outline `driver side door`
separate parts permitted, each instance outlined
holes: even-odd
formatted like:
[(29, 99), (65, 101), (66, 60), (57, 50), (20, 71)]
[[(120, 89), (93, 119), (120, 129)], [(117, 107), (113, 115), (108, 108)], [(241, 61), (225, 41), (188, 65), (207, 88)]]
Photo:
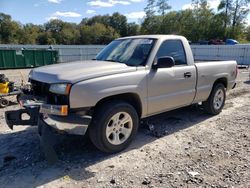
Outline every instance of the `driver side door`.
[(148, 75), (148, 115), (152, 115), (158, 113), (166, 111), (191, 104), (195, 96), (196, 74), (196, 69), (194, 65), (188, 65), (186, 56), (183, 45), (181, 40), (165, 40), (161, 45), (159, 49), (155, 58), (158, 59), (159, 57), (170, 56), (175, 60), (175, 66), (168, 68), (158, 68), (157, 70), (151, 69)]

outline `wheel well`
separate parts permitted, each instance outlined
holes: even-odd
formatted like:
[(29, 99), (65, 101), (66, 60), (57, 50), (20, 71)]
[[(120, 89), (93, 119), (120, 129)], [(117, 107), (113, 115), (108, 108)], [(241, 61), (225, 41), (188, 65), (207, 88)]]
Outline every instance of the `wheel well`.
[(213, 87), (217, 85), (218, 83), (222, 83), (227, 90), (227, 84), (228, 86), (227, 79), (228, 78), (222, 77), (224, 78), (220, 78), (215, 81), (213, 85)]
[(127, 102), (134, 107), (137, 112), (137, 113), (140, 118), (142, 114), (142, 106), (141, 101), (138, 95), (134, 93), (123, 93), (125, 94), (120, 94), (111, 96), (104, 98), (99, 101), (98, 102), (95, 106), (94, 109), (95, 111), (95, 107), (96, 108), (104, 103), (105, 103), (112, 100), (112, 101), (115, 100), (121, 100)]

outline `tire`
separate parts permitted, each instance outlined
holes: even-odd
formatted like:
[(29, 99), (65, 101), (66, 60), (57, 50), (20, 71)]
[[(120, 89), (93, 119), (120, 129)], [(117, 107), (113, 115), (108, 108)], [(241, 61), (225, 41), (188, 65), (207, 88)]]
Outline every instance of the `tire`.
[(0, 107), (3, 108), (7, 107), (9, 105), (9, 101), (3, 98), (1, 98), (0, 101)]
[(129, 145), (135, 137), (138, 129), (139, 120), (138, 115), (136, 111), (133, 106), (125, 102), (121, 101), (111, 101), (113, 102), (108, 102), (101, 105), (97, 109), (94, 113), (92, 121), (89, 128), (89, 134), (91, 142), (100, 150), (107, 153), (116, 153), (123, 150), (129, 146)]
[(213, 88), (211, 93), (210, 94), (209, 98), (204, 102), (203, 103), (204, 108), (206, 112), (212, 115), (216, 115), (220, 113), (222, 110), (224, 106), (226, 98), (226, 93), (224, 85), (220, 83), (217, 83)]

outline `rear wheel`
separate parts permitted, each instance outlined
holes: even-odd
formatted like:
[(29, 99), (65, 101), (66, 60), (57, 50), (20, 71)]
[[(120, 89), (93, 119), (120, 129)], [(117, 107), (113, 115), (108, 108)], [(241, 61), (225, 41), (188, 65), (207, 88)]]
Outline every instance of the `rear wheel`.
[(102, 151), (109, 153), (113, 153), (118, 152), (126, 148), (131, 142), (136, 135), (138, 127), (138, 122), (139, 122), (137, 113), (133, 106), (125, 102), (121, 101), (115, 101), (113, 102), (109, 102), (104, 104), (100, 106), (94, 114), (93, 119), (89, 128), (89, 132), (90, 138), (92, 142), (96, 147)]
[(225, 88), (223, 84), (220, 83), (214, 86), (212, 91), (208, 99), (203, 104), (205, 111), (209, 113), (210, 114), (215, 115), (219, 114), (222, 110), (224, 106), (226, 97), (226, 93)]
[(0, 107), (3, 108), (8, 106), (9, 105), (9, 101), (3, 98), (1, 98), (0, 101)]

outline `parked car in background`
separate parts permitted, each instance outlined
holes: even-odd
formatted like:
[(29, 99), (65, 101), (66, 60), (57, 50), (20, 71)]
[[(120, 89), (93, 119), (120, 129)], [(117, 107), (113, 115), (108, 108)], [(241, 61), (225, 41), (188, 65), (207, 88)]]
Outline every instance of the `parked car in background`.
[(226, 43), (222, 41), (224, 40), (218, 39), (212, 39), (210, 40), (209, 40), (208, 44), (211, 45), (223, 45)]
[(226, 39), (226, 40), (225, 44), (228, 45), (235, 45), (240, 43), (236, 40), (232, 39)]

